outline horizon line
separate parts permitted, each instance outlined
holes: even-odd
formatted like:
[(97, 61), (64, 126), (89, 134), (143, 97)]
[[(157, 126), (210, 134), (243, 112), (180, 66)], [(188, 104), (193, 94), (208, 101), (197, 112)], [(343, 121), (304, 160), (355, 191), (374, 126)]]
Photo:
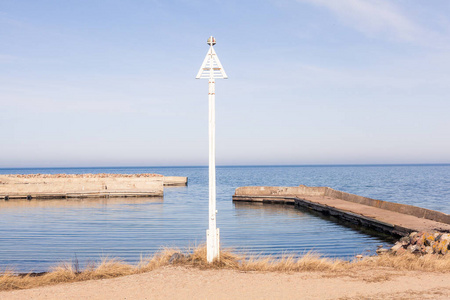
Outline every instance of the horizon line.
[[(450, 163), (361, 163), (359, 164), (266, 164), (268, 165), (262, 164), (236, 165), (218, 165), (215, 167), (284, 167), (326, 167), (365, 166), (445, 166), (450, 165)], [(0, 167), (0, 170), (10, 170), (33, 169), (103, 169), (126, 168), (208, 168), (208, 165), (165, 165), (163, 166), (80, 166), (74, 167), (76, 166), (34, 167)]]

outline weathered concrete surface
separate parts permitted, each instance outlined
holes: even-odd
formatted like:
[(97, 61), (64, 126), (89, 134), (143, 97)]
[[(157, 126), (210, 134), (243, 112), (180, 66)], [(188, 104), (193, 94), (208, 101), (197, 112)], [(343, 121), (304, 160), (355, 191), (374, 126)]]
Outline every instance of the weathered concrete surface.
[(245, 187), (237, 188), (233, 197), (233, 201), (241, 201), (291, 204), (308, 208), (338, 217), (342, 219), (363, 225), (377, 230), (399, 235), (405, 235), (411, 232), (418, 231), (429, 231), (450, 232), (450, 216), (444, 213), (413, 206), (372, 199), (339, 191), (326, 187), (313, 187), (299, 186), (297, 187)]
[(187, 177), (173, 176), (164, 176), (164, 186), (186, 186), (188, 183), (188, 179)]
[[(32, 174), (30, 175), (0, 175), (0, 199), (29, 198), (59, 198), (82, 197), (122, 197), (135, 196), (133, 197), (163, 196), (164, 176), (156, 174), (133, 174), (131, 175), (123, 174)], [(174, 181), (173, 179), (168, 181), (169, 183)]]

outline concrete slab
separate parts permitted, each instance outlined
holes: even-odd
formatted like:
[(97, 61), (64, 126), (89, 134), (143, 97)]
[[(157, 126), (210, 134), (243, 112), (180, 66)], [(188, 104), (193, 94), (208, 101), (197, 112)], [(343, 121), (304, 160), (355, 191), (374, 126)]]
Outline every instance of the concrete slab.
[(450, 216), (444, 213), (413, 206), (372, 199), (335, 190), (325, 187), (312, 187), (300, 186), (298, 187), (244, 187), (236, 189), (233, 201), (238, 201), (272, 203), (289, 204), (308, 208), (368, 227), (395, 235), (405, 235), (413, 231), (444, 232), (450, 232)]
[(59, 198), (82, 197), (145, 197), (154, 196), (158, 197), (163, 196), (164, 176), (157, 174), (32, 174), (20, 175), (0, 175), (0, 199), (37, 198)]

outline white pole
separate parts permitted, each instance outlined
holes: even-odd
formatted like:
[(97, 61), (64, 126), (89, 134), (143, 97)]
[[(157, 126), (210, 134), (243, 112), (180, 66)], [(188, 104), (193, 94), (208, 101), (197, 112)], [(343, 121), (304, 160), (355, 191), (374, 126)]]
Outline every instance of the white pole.
[(209, 227), (207, 231), (207, 261), (210, 263), (216, 260), (219, 260), (219, 245), (220, 237), (219, 230), (216, 226), (216, 217), (217, 213), (216, 206), (216, 179), (215, 156), (215, 78), (228, 78), (213, 48), (216, 43), (215, 38), (211, 36), (207, 42), (210, 46), (209, 50), (196, 77), (198, 79), (202, 78), (209, 79), (209, 94), (208, 98), (209, 102), (209, 211), (208, 215)]
[(207, 230), (207, 261), (210, 263), (219, 258), (219, 229), (216, 228), (216, 181), (215, 158), (215, 79), (210, 76), (209, 83), (209, 153), (209, 230)]

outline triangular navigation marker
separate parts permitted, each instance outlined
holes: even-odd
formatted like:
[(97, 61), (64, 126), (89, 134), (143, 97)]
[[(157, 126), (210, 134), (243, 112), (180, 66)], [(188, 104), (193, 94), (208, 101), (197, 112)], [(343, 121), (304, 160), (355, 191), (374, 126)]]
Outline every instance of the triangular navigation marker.
[(208, 44), (210, 44), (210, 48), (204, 60), (196, 77), (196, 79), (203, 79), (218, 78), (227, 79), (228, 77), (220, 62), (220, 61), (213, 47), (215, 43), (215, 38), (212, 37), (212, 42)]

